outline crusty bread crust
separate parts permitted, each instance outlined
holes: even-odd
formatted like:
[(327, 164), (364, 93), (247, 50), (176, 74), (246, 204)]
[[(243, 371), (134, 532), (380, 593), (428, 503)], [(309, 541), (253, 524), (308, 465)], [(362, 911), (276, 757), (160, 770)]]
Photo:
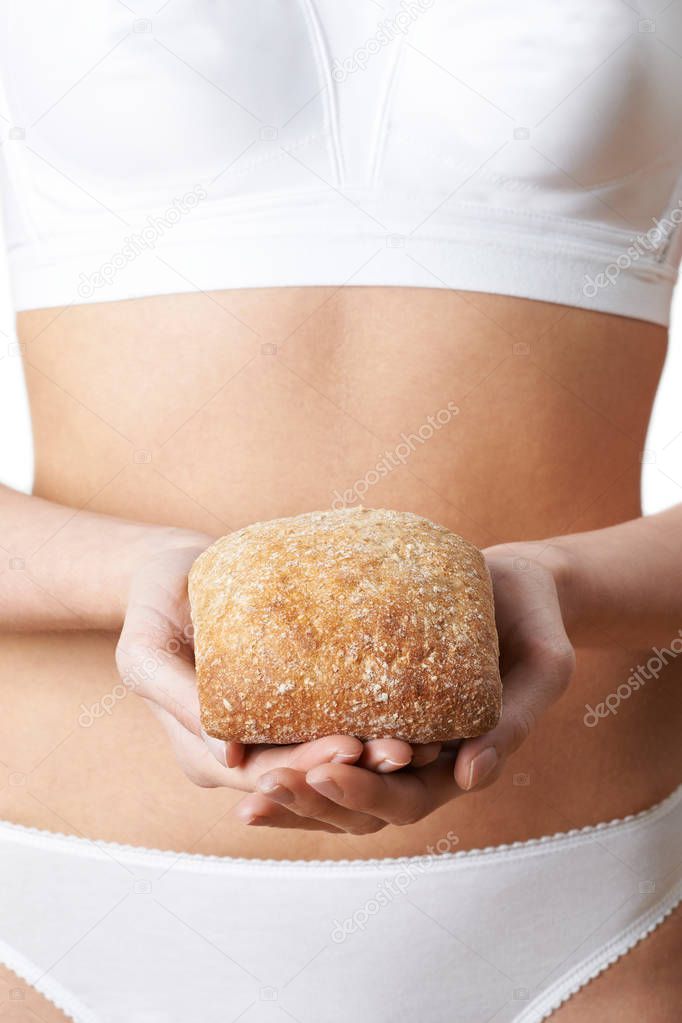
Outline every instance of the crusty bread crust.
[(501, 710), (501, 686), (491, 584), (481, 551), (441, 526), (410, 513), (356, 508), (312, 513), (250, 525), (213, 543), (195, 562), (188, 577), (202, 724), (208, 735), (250, 743), (298, 743), (329, 734), (350, 734), (363, 739), (392, 736), (419, 743), (475, 736), (495, 727)]

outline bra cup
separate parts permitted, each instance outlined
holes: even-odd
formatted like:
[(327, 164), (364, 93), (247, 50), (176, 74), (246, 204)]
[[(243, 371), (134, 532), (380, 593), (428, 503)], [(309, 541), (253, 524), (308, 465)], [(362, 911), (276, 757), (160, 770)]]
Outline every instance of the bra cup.
[[(617, 0), (600, 3), (576, 0), (552, 6), (534, 0), (525, 4), (522, 16), (516, 6), (498, 2), (435, 5), (416, 22), (407, 39), (391, 102), (381, 177), (387, 188), (430, 191), (453, 196), (453, 201), (606, 222), (622, 228), (626, 218), (650, 227), (652, 211), (666, 205), (675, 175), (670, 149), (679, 121), (682, 90), (682, 62), (638, 22), (634, 12)], [(667, 158), (670, 164), (649, 180), (651, 165)]]
[[(198, 183), (211, 184), (211, 199), (310, 187), (316, 178), (282, 150), (302, 154), (313, 171), (330, 179), (332, 171), (324, 88), (307, 18), (301, 6), (283, 0), (259, 0), (259, 4), (174, 1), (159, 18), (136, 18), (119, 3), (98, 3), (102, 16), (79, 20), (78, 28), (65, 33), (58, 20), (64, 16), (45, 3), (28, 1), (12, 26), (13, 47), (1, 56), (13, 84), (10, 106), (26, 129), (26, 140), (45, 162), (39, 169), (48, 192), (72, 211), (98, 212), (87, 192), (120, 210), (168, 203)], [(37, 81), (34, 68), (54, 65), (55, 33), (64, 59), (58, 73)], [(13, 53), (31, 52), (31, 63), (13, 60)]]

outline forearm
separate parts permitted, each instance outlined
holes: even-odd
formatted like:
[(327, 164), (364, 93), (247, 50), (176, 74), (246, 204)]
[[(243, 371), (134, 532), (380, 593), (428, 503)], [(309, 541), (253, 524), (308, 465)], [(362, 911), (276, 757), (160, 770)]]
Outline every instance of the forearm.
[(644, 517), (603, 529), (553, 538), (544, 548), (539, 560), (548, 561), (554, 566), (564, 619), (569, 636), (576, 646), (619, 646), (631, 649), (641, 649), (656, 645), (668, 645), (682, 628), (682, 504), (661, 513)]
[(0, 487), (0, 631), (91, 629), (117, 630), (122, 625), (130, 579), (137, 565), (161, 549), (190, 543), (197, 534), (167, 527), (138, 523), (67, 507)]

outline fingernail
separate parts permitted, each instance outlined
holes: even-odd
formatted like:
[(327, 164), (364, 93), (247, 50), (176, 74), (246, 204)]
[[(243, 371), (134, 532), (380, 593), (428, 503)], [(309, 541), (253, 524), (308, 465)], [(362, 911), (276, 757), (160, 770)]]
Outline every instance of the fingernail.
[(427, 755), (415, 755), (412, 759), (410, 766), (417, 768), (433, 763), (439, 758)]
[(498, 762), (498, 756), (494, 747), (488, 747), (474, 757), (470, 765), (467, 782), (467, 789), (472, 789), (482, 782), (494, 769)]
[(241, 745), (230, 742), (225, 744), (225, 751), (226, 767), (231, 768), (236, 767), (241, 765), (243, 758), (243, 749)]
[(259, 789), (262, 793), (275, 800), (282, 803), (290, 803), (294, 801), (294, 795), (289, 789), (273, 780), (266, 777), (259, 780), (257, 784)]
[(241, 824), (247, 825), (251, 824), (256, 818), (257, 814), (252, 811), (246, 811), (241, 808), (239, 808), (236, 814), (236, 818)]
[(334, 800), (343, 799), (343, 793), (340, 787), (330, 778), (324, 778), (322, 779), (309, 783), (316, 791), (325, 796)]
[(383, 773), (408, 766), (411, 761), (401, 762), (395, 761), (385, 757), (376, 767), (377, 772)]
[(357, 754), (354, 754), (338, 752), (332, 757), (331, 763), (353, 763), (358, 759)]
[(266, 824), (266, 819), (261, 816), (253, 816), (243, 821), (244, 824), (248, 826), (261, 826)]

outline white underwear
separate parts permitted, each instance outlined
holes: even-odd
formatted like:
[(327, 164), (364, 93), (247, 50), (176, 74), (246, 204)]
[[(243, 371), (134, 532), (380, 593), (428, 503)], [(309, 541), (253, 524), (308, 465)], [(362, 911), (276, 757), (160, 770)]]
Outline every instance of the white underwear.
[[(0, 960), (78, 1023), (234, 1023), (264, 1023), (291, 1018), (299, 1023), (397, 1023), (419, 1019), (444, 1023), (537, 1023), (652, 931), (682, 899), (682, 787), (657, 806), (635, 816), (542, 839), (476, 851), (368, 861), (255, 861), (155, 851), (53, 834), (0, 822)], [(457, 837), (451, 832), (437, 848), (456, 847)]]

